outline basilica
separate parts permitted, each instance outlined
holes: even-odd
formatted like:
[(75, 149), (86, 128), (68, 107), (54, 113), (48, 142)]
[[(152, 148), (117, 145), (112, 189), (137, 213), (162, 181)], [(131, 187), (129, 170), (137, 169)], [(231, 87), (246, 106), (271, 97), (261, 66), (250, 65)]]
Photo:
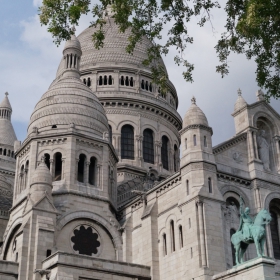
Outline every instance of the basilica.
[[(263, 92), (258, 90), (254, 104), (247, 104), (239, 89), (232, 113), (235, 126), (235, 136), (213, 148), (211, 138), (214, 133), (204, 113), (199, 107), (199, 101), (193, 97), (183, 119), (177, 113), (178, 99), (175, 86), (167, 80), (168, 94), (162, 94), (160, 88), (152, 82), (151, 70), (142, 64), (152, 43), (146, 38), (137, 44), (132, 56), (125, 51), (130, 31), (120, 34), (109, 10), (104, 16), (106, 23), (104, 27), (105, 36), (104, 47), (99, 50), (95, 49), (92, 39), (95, 28), (90, 26), (78, 36), (72, 35), (70, 40), (66, 42), (55, 79), (36, 105), (30, 119), (26, 138), (22, 143), (18, 141), (11, 122), (12, 109), (7, 92), (0, 107), (0, 280), (147, 280), (280, 279), (280, 115), (265, 101)], [(240, 214), (246, 206), (253, 218), (262, 208), (269, 210), (272, 220), (270, 224), (266, 225), (265, 262), (271, 268), (269, 278), (229, 278), (224, 272), (236, 266), (235, 251), (230, 238), (239, 228)], [(252, 243), (245, 254), (245, 261), (256, 258), (256, 249)], [(163, 61), (159, 58), (158, 62), (167, 71)]]

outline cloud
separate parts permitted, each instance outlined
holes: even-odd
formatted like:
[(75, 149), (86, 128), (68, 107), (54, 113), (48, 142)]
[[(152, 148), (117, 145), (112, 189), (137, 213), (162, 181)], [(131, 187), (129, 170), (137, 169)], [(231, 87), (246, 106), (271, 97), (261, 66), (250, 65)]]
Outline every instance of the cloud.
[(36, 8), (37, 7), (41, 6), (42, 2), (42, 0), (33, 0), (33, 4)]

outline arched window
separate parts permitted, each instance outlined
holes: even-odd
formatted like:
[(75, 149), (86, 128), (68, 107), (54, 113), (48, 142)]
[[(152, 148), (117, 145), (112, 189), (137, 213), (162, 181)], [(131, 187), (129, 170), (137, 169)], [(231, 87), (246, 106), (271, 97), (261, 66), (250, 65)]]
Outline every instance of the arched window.
[(171, 244), (171, 251), (174, 252), (175, 250), (175, 237), (174, 226), (174, 222), (175, 221), (171, 220), (170, 224), (170, 228)]
[(150, 83), (149, 86), (149, 91), (152, 92), (152, 83)]
[(3, 151), (1, 147), (0, 150), (0, 155), (2, 155)]
[(183, 248), (183, 230), (181, 224), (179, 227), (179, 234), (180, 248)]
[(110, 74), (109, 77), (108, 84), (111, 85), (113, 84), (112, 76)]
[(103, 85), (103, 81), (102, 76), (99, 76), (99, 85)]
[(90, 87), (91, 85), (91, 80), (88, 76), (87, 82), (87, 86)]
[(112, 145), (112, 128), (109, 124), (109, 140)]
[(3, 155), (6, 156), (6, 149), (4, 149)]
[(144, 89), (145, 89), (145, 84), (143, 79), (141, 82), (141, 88)]
[(86, 86), (87, 82), (85, 78), (84, 77), (83, 82)]
[(29, 161), (28, 159), (25, 165), (25, 189), (28, 184), (27, 180), (28, 181), (29, 166)]
[(193, 135), (193, 145), (196, 146), (197, 144), (197, 142), (196, 135)]
[(50, 170), (50, 155), (47, 153), (45, 153), (44, 156), (44, 161), (49, 170)]
[(89, 175), (88, 181), (90, 185), (95, 185), (95, 180), (96, 160), (94, 157), (91, 157), (90, 160), (89, 170), (88, 177)]
[(10, 157), (10, 150), (8, 150), (7, 155), (8, 156)]
[(189, 180), (186, 180), (186, 187), (187, 195), (189, 195)]
[(133, 87), (134, 83), (133, 81), (133, 77), (131, 77), (130, 80), (130, 87)]
[(204, 138), (204, 147), (207, 147), (207, 139), (205, 135)]
[(153, 131), (150, 129), (145, 129), (143, 133), (144, 138), (143, 139), (143, 156), (144, 162), (146, 162), (154, 164), (154, 146)]
[(208, 178), (208, 183), (209, 193), (212, 193), (212, 182), (211, 178)]
[(178, 170), (177, 161), (177, 157), (178, 149), (176, 143), (174, 146), (174, 171), (177, 172)]
[(54, 170), (54, 181), (58, 181), (62, 179), (62, 154), (59, 152), (57, 152), (54, 156), (54, 165), (55, 163)]
[(148, 92), (149, 86), (149, 84), (147, 80), (145, 84), (145, 88)]
[(86, 156), (84, 154), (80, 154), (79, 159), (78, 165), (78, 169), (77, 180), (80, 182), (84, 182), (85, 165), (86, 161)]
[(121, 76), (121, 85), (124, 85), (125, 81), (124, 83), (124, 76)]
[(168, 157), (168, 143), (169, 141), (167, 137), (166, 136), (162, 136), (162, 140), (161, 155), (162, 164), (164, 169), (169, 170)]
[(121, 158), (124, 159), (134, 159), (134, 130), (132, 126), (130, 125), (124, 125), (121, 130)]
[(164, 232), (163, 237), (163, 254), (164, 256), (167, 255), (167, 244), (166, 235)]
[(125, 83), (126, 86), (129, 86), (129, 80), (128, 76), (126, 76)]
[[(233, 266), (237, 265), (236, 264), (235, 251), (235, 249), (233, 244), (231, 241), (231, 250), (232, 256)], [(230, 229), (230, 240), (232, 236), (236, 231), (234, 229)]]
[(108, 82), (107, 77), (105, 74), (104, 79), (104, 85), (107, 85)]
[(272, 217), (272, 221), (270, 223), (271, 237), (273, 250), (274, 254), (274, 258), (276, 259), (280, 259), (280, 249), (279, 234), (278, 219), (277, 215), (274, 211), (270, 211), (271, 217)]

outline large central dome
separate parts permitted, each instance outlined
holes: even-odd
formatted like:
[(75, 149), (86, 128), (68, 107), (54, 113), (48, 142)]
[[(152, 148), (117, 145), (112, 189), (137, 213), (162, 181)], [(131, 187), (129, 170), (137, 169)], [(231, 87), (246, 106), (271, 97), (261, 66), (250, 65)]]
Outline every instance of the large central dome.
[[(81, 44), (83, 54), (81, 60), (80, 70), (83, 72), (83, 70), (88, 70), (93, 67), (99, 66), (99, 64), (106, 65), (115, 65), (128, 67), (135, 68), (145, 68), (142, 62), (148, 58), (147, 50), (152, 44), (148, 39), (144, 37), (141, 42), (137, 44), (134, 50), (133, 55), (126, 52), (126, 47), (128, 44), (128, 39), (130, 35), (129, 30), (124, 33), (119, 32), (119, 28), (112, 17), (108, 17), (105, 24), (103, 28), (105, 33), (104, 46), (98, 50), (94, 46), (92, 36), (97, 29), (93, 27), (90, 27), (84, 30), (78, 37)], [(58, 70), (57, 75), (58, 77), (60, 75), (63, 68), (63, 64), (61, 63)], [(167, 74), (166, 68), (162, 59), (159, 59), (158, 63), (160, 63), (164, 68)]]

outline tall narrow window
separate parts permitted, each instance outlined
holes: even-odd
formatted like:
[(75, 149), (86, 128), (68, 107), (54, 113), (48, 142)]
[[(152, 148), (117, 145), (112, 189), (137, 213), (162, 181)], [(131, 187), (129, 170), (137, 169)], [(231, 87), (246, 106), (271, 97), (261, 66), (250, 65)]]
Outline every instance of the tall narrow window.
[(186, 187), (187, 195), (189, 195), (189, 180), (186, 180)]
[(108, 83), (107, 76), (105, 74), (104, 79), (104, 85), (107, 85)]
[(99, 76), (99, 85), (103, 85), (103, 81), (102, 76)]
[(150, 83), (149, 86), (149, 91), (152, 92), (152, 83)]
[(145, 88), (148, 92), (149, 86), (149, 84), (147, 80), (145, 84)]
[(84, 182), (84, 174), (85, 168), (86, 156), (84, 154), (80, 154), (79, 159), (78, 165), (78, 169), (77, 180), (80, 182)]
[(143, 79), (141, 82), (141, 88), (144, 89), (145, 89), (145, 84)]
[(181, 224), (179, 227), (179, 234), (180, 244), (180, 248), (183, 248), (183, 230)]
[(96, 160), (94, 157), (91, 157), (90, 160), (89, 170), (88, 177), (89, 175), (88, 181), (90, 185), (95, 185), (95, 180)]
[(191, 227), (191, 218), (189, 218), (189, 230)]
[(134, 159), (134, 130), (132, 126), (130, 125), (124, 125), (121, 130), (121, 158), (124, 159)]
[(112, 145), (112, 128), (109, 124), (109, 140)]
[(128, 76), (126, 76), (125, 83), (126, 86), (129, 86), (129, 80)]
[(176, 143), (174, 146), (174, 171), (177, 172), (178, 170), (177, 161), (177, 157), (178, 149)]
[(4, 149), (4, 151), (3, 155), (6, 156), (6, 149)]
[(173, 251), (175, 251), (175, 237), (174, 226), (174, 222), (175, 221), (171, 220), (170, 224), (170, 228), (171, 244), (171, 251), (175, 252)]
[(143, 139), (143, 156), (144, 162), (146, 162), (154, 164), (154, 148), (153, 131), (150, 129), (145, 129), (143, 133), (144, 138)]
[(0, 150), (0, 155), (2, 155), (2, 151), (3, 152), (1, 147)]
[(55, 165), (54, 170), (55, 168), (54, 177), (54, 181), (60, 181), (62, 178), (62, 154), (59, 152), (57, 152), (54, 156), (54, 161)]
[(187, 139), (185, 139), (185, 149), (189, 148), (188, 147)]
[(197, 144), (197, 142), (196, 135), (193, 135), (193, 145), (196, 146)]
[(109, 77), (108, 84), (111, 85), (113, 84), (112, 76), (110, 74)]
[(212, 182), (211, 178), (208, 178), (208, 183), (209, 193), (212, 193)]
[(207, 147), (207, 139), (205, 135), (204, 138), (204, 147)]
[(28, 181), (29, 167), (29, 161), (28, 159), (25, 165), (25, 187), (29, 186), (28, 185)]
[(121, 76), (121, 85), (124, 85), (124, 76)]
[[(237, 265), (236, 264), (235, 251), (235, 249), (233, 244), (231, 241), (231, 250), (232, 256), (233, 266)], [(230, 240), (232, 236), (236, 231), (234, 229), (230, 229)]]
[(91, 80), (88, 76), (87, 82), (87, 86), (90, 87), (91, 85)]
[(44, 154), (45, 160), (44, 161), (46, 165), (48, 168), (49, 170), (50, 168), (50, 155), (47, 153)]
[(278, 225), (278, 219), (277, 215), (274, 211), (270, 211), (271, 217), (272, 217), (272, 221), (270, 222), (271, 236), (273, 250), (274, 254), (274, 258), (279, 260), (280, 258), (280, 247)]
[(167, 255), (167, 246), (166, 235), (164, 232), (163, 237), (163, 254), (164, 256)]
[(162, 164), (164, 169), (169, 170), (168, 157), (168, 147), (169, 141), (167, 137), (166, 136), (162, 136), (162, 140), (161, 155)]
[(133, 81), (133, 77), (131, 77), (130, 80), (130, 87), (133, 87), (134, 82)]

